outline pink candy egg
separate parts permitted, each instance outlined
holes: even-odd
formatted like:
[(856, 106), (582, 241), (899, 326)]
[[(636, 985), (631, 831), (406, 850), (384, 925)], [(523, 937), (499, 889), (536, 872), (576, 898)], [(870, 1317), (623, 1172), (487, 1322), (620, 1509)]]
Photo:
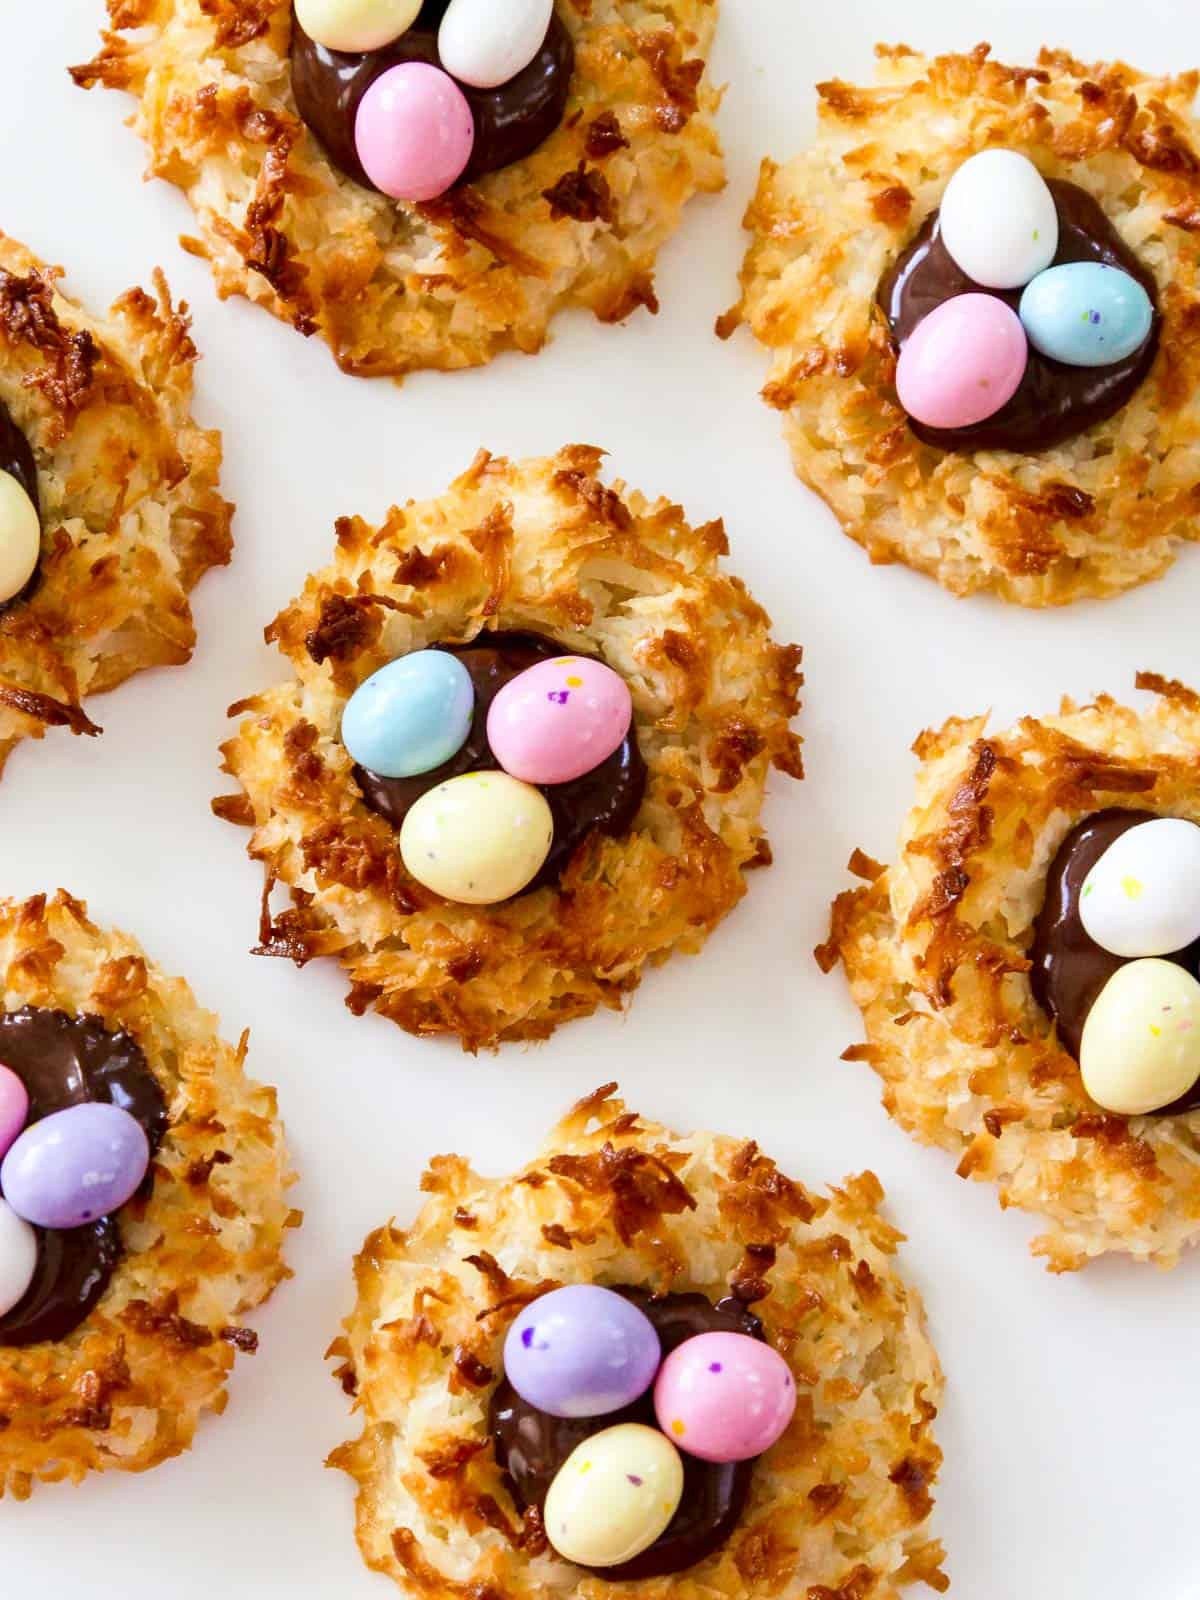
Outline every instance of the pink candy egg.
[(531, 784), (550, 785), (572, 781), (597, 767), (617, 750), (628, 733), (633, 713), (631, 694), (622, 677), (600, 662), (573, 655), (542, 661), (509, 681), (494, 698), (488, 714), (487, 736), (493, 754), (507, 773)]
[(367, 175), (377, 188), (394, 199), (416, 202), (434, 199), (450, 188), (466, 169), (475, 140), (474, 118), (465, 96), (450, 76), (431, 64), (411, 60), (391, 67), (374, 80), (360, 101), (355, 124), (356, 151)]
[(973, 426), (1000, 411), (1015, 394), (1025, 372), (1028, 356), (1027, 338), (1019, 317), (1005, 302), (994, 296), (971, 292), (945, 301), (920, 322), (903, 346), (897, 363), (896, 382), (901, 405), (914, 420), (931, 428), (952, 429)]
[(785, 1432), (796, 1407), (795, 1383), (787, 1363), (772, 1347), (744, 1334), (713, 1332), (684, 1341), (663, 1363), (656, 1381), (654, 1400), (659, 1427), (679, 1449), (702, 1460), (719, 1463), (749, 1460), (768, 1450)]
[(24, 1129), (29, 1107), (29, 1097), (22, 1080), (8, 1067), (0, 1065), (0, 1158), (4, 1155)]

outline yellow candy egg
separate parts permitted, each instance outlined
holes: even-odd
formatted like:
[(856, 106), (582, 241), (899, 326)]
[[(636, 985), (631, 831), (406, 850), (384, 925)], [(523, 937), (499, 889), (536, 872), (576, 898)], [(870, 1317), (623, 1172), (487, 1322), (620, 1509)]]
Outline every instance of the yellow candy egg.
[(420, 884), (449, 900), (469, 904), (494, 904), (516, 895), (530, 883), (546, 860), (553, 838), (553, 818), (541, 791), (500, 771), (470, 773), (455, 777), (426, 792), (411, 806), (401, 826), (399, 844), (405, 868)]
[(552, 1481), (544, 1506), (545, 1531), (553, 1547), (565, 1559), (586, 1567), (607, 1568), (629, 1561), (648, 1549), (664, 1533), (676, 1513), (683, 1492), (684, 1472), (679, 1452), (664, 1434), (645, 1425), (628, 1423), (602, 1430), (575, 1448)]
[(11, 473), (0, 469), (0, 603), (11, 599), (20, 592), (34, 572), (39, 557), (41, 532), (39, 515), (28, 493)]
[(359, 53), (377, 50), (392, 42), (411, 27), (420, 12), (422, 0), (294, 0), (295, 17), (299, 25), (312, 40), (330, 50)]
[(1104, 1108), (1127, 1116), (1148, 1113), (1171, 1103), (1187, 1092), (1200, 1076), (1200, 982), (1181, 966), (1155, 957), (1130, 961), (1113, 973), (1088, 1014), (1081, 1039), (1080, 1062), (1084, 1085), (1091, 1097)]

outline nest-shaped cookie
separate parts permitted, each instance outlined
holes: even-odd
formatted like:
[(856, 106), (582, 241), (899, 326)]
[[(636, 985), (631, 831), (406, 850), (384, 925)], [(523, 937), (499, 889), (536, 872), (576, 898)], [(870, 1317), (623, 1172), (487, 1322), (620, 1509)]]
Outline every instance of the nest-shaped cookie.
[[(745, 223), (754, 236), (741, 274), (742, 300), (717, 326), (725, 334), (744, 319), (773, 357), (764, 399), (781, 413), (797, 472), (830, 506), (874, 562), (904, 561), (959, 595), (985, 589), (1023, 605), (1044, 606), (1111, 594), (1158, 576), (1170, 565), (1176, 545), (1200, 532), (1200, 142), (1193, 114), (1198, 75), (1151, 79), (1122, 64), (1084, 65), (1062, 52), (1043, 51), (1035, 68), (1006, 67), (980, 47), (969, 55), (927, 59), (903, 48), (881, 49), (877, 87), (822, 83), (817, 143), (784, 167), (766, 160)], [(1064, 444), (1034, 456), (1003, 451), (946, 453), (917, 440), (896, 397), (894, 356), (885, 319), (874, 301), (880, 279), (939, 201), (952, 173), (975, 152), (995, 145), (1022, 151), (1047, 175), (1072, 181), (1090, 193), (1157, 281), (1163, 320), (1161, 348), (1148, 379), (1123, 411)]]
[[(728, 546), (720, 521), (691, 528), (679, 508), (599, 481), (600, 450), (577, 446), (519, 463), (481, 454), (440, 498), (393, 509), (378, 529), (355, 516), (338, 521), (336, 558), (266, 630), (295, 669), (291, 680), (230, 707), (245, 718), (222, 754), (246, 792), (213, 801), (217, 815), (255, 828), (248, 852), (265, 863), (268, 896), (276, 880), (291, 888), (294, 905), (273, 920), (265, 897), (259, 952), (304, 960), (335, 954), (350, 975), (350, 1009), (374, 1008), (415, 1034), (455, 1033), (469, 1050), (506, 1040), (543, 1038), (563, 1020), (620, 1003), (647, 961), (660, 961), (673, 949), (695, 952), (744, 892), (743, 871), (771, 860), (758, 818), (769, 767), (800, 776), (798, 741), (788, 724), (797, 707), (799, 648), (772, 642), (768, 615), (718, 563)], [(392, 658), (438, 641), (468, 642), (484, 630), (531, 629), (603, 659), (630, 684), (638, 739), (649, 773), (645, 798), (628, 836), (591, 835), (566, 868), (561, 884), (484, 907), (447, 903), (412, 880), (402, 867), (394, 828), (365, 806), (340, 735), (341, 712), (357, 685)]]
[(186, 983), (163, 975), (130, 937), (91, 924), (85, 905), (60, 889), (56, 897), (0, 902), (0, 949), (6, 1010), (33, 1005), (98, 1016), (111, 1031), (127, 1030), (135, 1037), (164, 1092), (171, 1124), (155, 1157), (151, 1196), (132, 1200), (119, 1215), (124, 1254), (100, 1302), (74, 1332), (62, 1340), (0, 1350), (0, 1491), (25, 1499), (38, 1481), (78, 1481), (91, 1470), (146, 1470), (188, 1448), (202, 1414), (225, 1409), (225, 1380), (239, 1350), (254, 1351), (257, 1337), (235, 1320), (264, 1300), (288, 1273), (280, 1256), (284, 1230), (300, 1221), (284, 1199), (291, 1178), (273, 1091), (244, 1076), (245, 1034), (235, 1050), (218, 1037), (216, 1017), (198, 1007)]
[(17, 242), (0, 234), (0, 397), (29, 442), (36, 460), (43, 533), (40, 575), (33, 594), (0, 616), (0, 769), (21, 737), (42, 737), (47, 727), (65, 726), (78, 735), (100, 733), (80, 704), (85, 696), (111, 689), (143, 667), (186, 662), (195, 642), (188, 592), (207, 569), (229, 560), (231, 506), (219, 495), (220, 435), (197, 429), (189, 413), (196, 353), (185, 308), (174, 308), (161, 273), (155, 276), (155, 297), (136, 287), (120, 298), (103, 321), (90, 316), (60, 294), (58, 269), (48, 267)]
[[(925, 1529), (941, 1455), (931, 1431), (943, 1383), (919, 1298), (897, 1271), (894, 1254), (902, 1235), (878, 1214), (884, 1191), (870, 1171), (849, 1178), (822, 1198), (782, 1174), (754, 1143), (701, 1133), (683, 1137), (626, 1112), (610, 1084), (572, 1109), (534, 1162), (509, 1180), (484, 1179), (459, 1156), (435, 1157), (422, 1183), (430, 1197), (410, 1230), (390, 1224), (369, 1236), (356, 1263), (357, 1304), (330, 1352), (363, 1420), (362, 1436), (335, 1451), (329, 1462), (357, 1479), (357, 1537), (366, 1564), (390, 1575), (413, 1600), (461, 1600), (465, 1597), (697, 1600), (711, 1596), (895, 1600), (901, 1586), (919, 1579), (942, 1591), (942, 1547)], [(488, 1400), (502, 1369), (503, 1338), (522, 1305), (560, 1284), (583, 1282), (742, 1298), (763, 1319), (767, 1337), (791, 1365), (800, 1398), (793, 1422), (777, 1446), (757, 1462), (744, 1519), (721, 1550), (685, 1572), (654, 1580), (614, 1583), (582, 1573), (549, 1550), (538, 1517), (518, 1514), (488, 1441)]]
[(656, 309), (653, 274), (656, 255), (692, 194), (720, 189), (724, 168), (712, 121), (719, 96), (702, 76), (717, 17), (717, 0), (560, 0), (560, 12), (576, 43), (576, 67), (562, 125), (530, 157), (425, 205), (395, 202), (350, 180), (334, 168), (297, 114), (290, 81), (291, 0), (107, 0), (112, 27), (96, 60), (72, 71), (77, 83), (125, 88), (139, 98), (134, 123), (150, 148), (150, 173), (180, 185), (193, 204), (200, 235), (182, 243), (210, 261), (221, 295), (244, 294), (308, 334), (319, 333), (347, 373), (397, 376), (418, 368), (454, 369), (481, 364), (503, 349), (538, 351), (556, 309), (585, 306), (605, 321), (619, 321), (640, 305)]
[(1058, 1042), (1050, 1019), (1032, 995), (1028, 955), (1051, 861), (1069, 830), (1105, 807), (1130, 807), (1200, 821), (1200, 696), (1176, 682), (1143, 672), (1137, 684), (1159, 698), (1142, 714), (1104, 697), (1080, 709), (1065, 700), (1058, 717), (1026, 718), (1005, 734), (986, 733), (986, 717), (956, 719), (918, 739), (917, 800), (905, 823), (895, 864), (885, 869), (857, 852), (850, 867), (869, 884), (836, 900), (829, 943), (817, 952), (826, 968), (842, 959), (869, 1036), (845, 1055), (868, 1062), (884, 1080), (884, 1106), (897, 1121), (924, 1142), (943, 1146), (958, 1158), (958, 1174), (996, 1184), (1002, 1203), (1044, 1214), (1052, 1225), (1032, 1246), (1054, 1271), (1075, 1270), (1109, 1250), (1170, 1267), (1186, 1245), (1200, 1239), (1200, 1113), (1125, 1118), (1105, 1112), (1085, 1093), (1077, 1062)]

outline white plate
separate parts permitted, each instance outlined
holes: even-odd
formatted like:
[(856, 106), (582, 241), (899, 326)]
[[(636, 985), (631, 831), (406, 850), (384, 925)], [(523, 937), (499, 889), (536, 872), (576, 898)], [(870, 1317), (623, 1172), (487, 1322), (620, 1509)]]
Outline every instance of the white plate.
[[(731, 182), (721, 198), (694, 203), (660, 263), (661, 314), (605, 329), (581, 314), (561, 320), (540, 358), (506, 357), (480, 373), (415, 376), (401, 388), (340, 377), (324, 348), (239, 302), (217, 303), (206, 267), (177, 248), (191, 214), (174, 188), (139, 182), (146, 154), (122, 122), (131, 104), (112, 92), (74, 90), (64, 69), (94, 52), (101, 0), (2, 3), (3, 228), (69, 268), (71, 290), (99, 306), (160, 263), (195, 310), (201, 419), (225, 430), (227, 491), (239, 504), (234, 565), (199, 586), (195, 663), (143, 676), (89, 708), (106, 729), (96, 745), (57, 733), (17, 750), (0, 791), (5, 894), (69, 885), (100, 919), (127, 927), (222, 1016), (228, 1037), (252, 1027), (251, 1070), (280, 1086), (308, 1221), (290, 1247), (296, 1277), (257, 1318), (262, 1352), (239, 1364), (227, 1415), (204, 1424), (193, 1452), (137, 1481), (116, 1474), (0, 1506), (1, 1592), (121, 1600), (296, 1600), (297, 1595), (380, 1600), (391, 1591), (358, 1564), (348, 1479), (322, 1469), (323, 1456), (357, 1427), (321, 1356), (350, 1300), (349, 1259), (369, 1227), (413, 1214), (423, 1160), (450, 1148), (497, 1172), (524, 1160), (565, 1103), (612, 1076), (653, 1117), (753, 1136), (810, 1184), (870, 1165), (886, 1183), (895, 1220), (912, 1236), (902, 1263), (925, 1294), (949, 1384), (937, 1433), (946, 1455), (934, 1530), (947, 1542), (954, 1594), (972, 1599), (1184, 1600), (1200, 1577), (1194, 1532), (1200, 1260), (1167, 1275), (1114, 1263), (1055, 1280), (1026, 1254), (1033, 1221), (998, 1209), (992, 1189), (959, 1181), (947, 1156), (918, 1148), (883, 1116), (870, 1070), (838, 1061), (861, 1027), (839, 977), (821, 978), (810, 956), (854, 845), (886, 858), (911, 792), (910, 740), (925, 725), (993, 705), (998, 722), (1100, 689), (1129, 693), (1138, 667), (1199, 681), (1200, 551), (1185, 555), (1165, 579), (1113, 602), (1040, 615), (950, 596), (902, 568), (873, 568), (793, 477), (776, 418), (757, 398), (765, 361), (748, 337), (718, 344), (712, 320), (735, 296), (741, 219), (761, 156), (786, 157), (811, 136), (816, 80), (865, 77), (876, 38), (941, 52), (990, 38), (1002, 59), (1029, 60), (1044, 42), (1165, 72), (1200, 60), (1199, 14), (1177, 0), (1004, 0), (727, 2), (714, 69), (730, 86), (721, 117)], [(243, 854), (244, 834), (212, 819), (207, 800), (230, 786), (215, 764), (227, 704), (281, 675), (260, 630), (329, 553), (334, 515), (439, 492), (478, 448), (537, 454), (578, 439), (603, 445), (631, 484), (677, 498), (695, 518), (726, 517), (736, 570), (771, 608), (780, 636), (806, 645), (806, 783), (774, 782), (767, 815), (777, 859), (698, 960), (679, 959), (647, 978), (626, 1020), (608, 1015), (566, 1026), (548, 1046), (475, 1060), (345, 1010), (339, 971), (252, 958), (260, 878)]]

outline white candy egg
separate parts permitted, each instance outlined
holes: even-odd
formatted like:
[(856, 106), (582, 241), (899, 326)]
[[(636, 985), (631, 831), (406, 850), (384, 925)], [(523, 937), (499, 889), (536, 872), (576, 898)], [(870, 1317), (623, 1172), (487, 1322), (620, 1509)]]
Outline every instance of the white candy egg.
[(545, 39), (553, 13), (553, 0), (452, 0), (440, 24), (437, 49), (444, 69), (458, 80), (476, 88), (494, 88), (515, 78), (535, 57)]
[(21, 1301), (32, 1282), (37, 1262), (37, 1237), (33, 1227), (17, 1215), (4, 1200), (0, 1198), (0, 1316), (5, 1315)]
[(1120, 967), (1107, 982), (1088, 1015), (1081, 1039), (1080, 1064), (1084, 1085), (1092, 1099), (1107, 1110), (1125, 1115), (1146, 1114), (1169, 1104), (1190, 1090), (1200, 1076), (1200, 982), (1178, 964), (1158, 959), (1140, 959)]
[(1183, 949), (1200, 937), (1200, 827), (1189, 821), (1175, 818), (1158, 818), (1136, 825), (1117, 837), (1089, 871), (1080, 894), (1079, 911), (1084, 930), (1102, 949), (1127, 958), (1163, 956)]
[(354, 53), (364, 53), (379, 49), (395, 40), (412, 26), (420, 12), (422, 0), (293, 0), (296, 22), (312, 40), (330, 50)]
[(971, 157), (955, 172), (946, 189), (940, 210), (940, 231), (945, 248), (961, 270), (982, 287), (1001, 289), (1021, 288), (1050, 265), (1058, 249), (1058, 217), (1053, 195), (1036, 167), (1025, 156), (1010, 150), (990, 149)]
[(11, 473), (0, 469), (0, 603), (9, 600), (19, 593), (33, 574), (39, 557), (41, 532), (39, 515), (28, 493)]

